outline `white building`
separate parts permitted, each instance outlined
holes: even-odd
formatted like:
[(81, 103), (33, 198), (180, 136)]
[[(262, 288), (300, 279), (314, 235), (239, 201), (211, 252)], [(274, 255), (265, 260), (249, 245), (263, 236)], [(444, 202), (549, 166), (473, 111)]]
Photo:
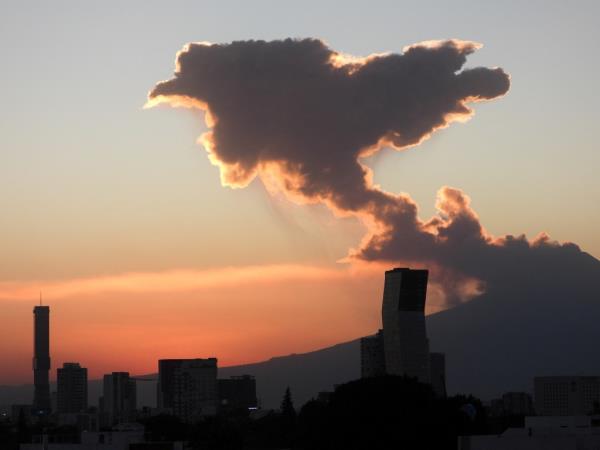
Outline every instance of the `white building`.
[(500, 435), (460, 436), (458, 444), (458, 450), (596, 450), (600, 449), (600, 421), (598, 417), (584, 416), (537, 416), (525, 418), (525, 428), (510, 428)]
[(492, 400), (491, 403), (489, 412), (492, 417), (515, 416), (530, 416), (535, 414), (532, 397), (529, 393), (523, 392), (508, 392), (503, 394), (501, 398)]
[(598, 412), (600, 408), (600, 377), (596, 376), (550, 376), (548, 377), (538, 377), (534, 378), (534, 386), (535, 408), (538, 415), (558, 416), (577, 415), (585, 415)]
[(157, 444), (159, 449), (178, 450), (183, 450), (183, 442), (167, 442), (153, 443), (145, 440), (144, 429), (142, 425), (135, 423), (127, 423), (113, 427), (112, 431), (90, 432), (82, 432), (81, 437), (81, 443), (77, 444), (71, 443), (55, 443), (48, 440), (48, 436), (40, 436), (37, 442), (30, 444), (20, 444), (19, 450), (127, 450), (131, 450), (137, 448), (152, 448), (152, 444)]
[(132, 424), (132, 426), (113, 431), (97, 432), (83, 432), (81, 435), (81, 444), (54, 442), (46, 435), (34, 437), (34, 442), (30, 444), (20, 444), (20, 450), (38, 450), (42, 449), (47, 450), (129, 450), (130, 444), (144, 443), (144, 427), (138, 424)]

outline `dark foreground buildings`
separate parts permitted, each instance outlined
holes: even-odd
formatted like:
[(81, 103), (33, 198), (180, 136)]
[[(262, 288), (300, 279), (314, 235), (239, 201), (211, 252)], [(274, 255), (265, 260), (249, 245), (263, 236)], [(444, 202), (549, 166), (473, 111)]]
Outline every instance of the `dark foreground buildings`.
[(217, 378), (217, 359), (213, 358), (199, 359), (175, 359), (159, 360), (159, 378), (157, 388), (157, 404), (160, 409), (168, 409), (183, 421), (188, 423), (196, 421), (205, 416), (215, 415), (218, 407)]
[(49, 306), (35, 306), (33, 310), (34, 318), (34, 352), (33, 361), (34, 383), (34, 390), (33, 411), (34, 415), (45, 415), (50, 413), (51, 409), (51, 404), (49, 378), (50, 365), (49, 336)]
[(386, 271), (382, 306), (382, 319), (383, 329), (373, 336), (361, 338), (361, 373), (364, 378), (386, 374), (397, 375), (405, 375), (416, 379), (421, 382), (430, 384), (439, 395), (445, 395), (445, 359), (442, 353), (430, 353), (425, 321), (425, 308), (428, 278), (428, 270), (413, 270), (406, 268), (397, 268)]
[(79, 413), (87, 409), (87, 399), (88, 395), (87, 382), (87, 368), (81, 367), (79, 363), (65, 362), (62, 368), (57, 368), (57, 413)]
[(103, 382), (103, 395), (100, 399), (100, 410), (103, 417), (102, 423), (106, 426), (110, 426), (127, 422), (133, 422), (136, 420), (137, 390), (136, 381), (130, 377), (128, 372), (111, 372), (113, 373), (104, 375)]
[(366, 378), (385, 375), (386, 373), (384, 349), (384, 343), (383, 330), (380, 329), (375, 335), (361, 338), (360, 344), (361, 346), (361, 377)]
[(242, 375), (240, 376), (233, 376), (228, 379), (218, 379), (219, 410), (226, 412), (228, 411), (257, 409), (256, 382), (254, 377), (250, 375)]
[(217, 379), (218, 370), (216, 358), (197, 359), (163, 359), (158, 362), (159, 375), (157, 387), (157, 401), (158, 409), (173, 414), (188, 423), (196, 421), (203, 417), (215, 415), (218, 411), (227, 412), (242, 409), (252, 409), (257, 407), (256, 384), (255, 378), (249, 375), (236, 376), (229, 379)]

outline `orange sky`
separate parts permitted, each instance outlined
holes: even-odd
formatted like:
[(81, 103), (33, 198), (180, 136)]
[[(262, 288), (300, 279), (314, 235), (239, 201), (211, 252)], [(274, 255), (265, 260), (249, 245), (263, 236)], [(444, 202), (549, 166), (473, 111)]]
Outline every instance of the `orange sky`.
[[(0, 283), (0, 300), (3, 310), (3, 325), (0, 329), (0, 355), (13, 363), (0, 371), (0, 384), (25, 382), (31, 378), (31, 360), (33, 317), (32, 309), (41, 286), (51, 311), (51, 352), (53, 369), (50, 377), (55, 378), (55, 369), (67, 361), (77, 361), (89, 368), (91, 378), (96, 378), (107, 372), (121, 370), (137, 374), (155, 372), (158, 358), (217, 356), (220, 366), (256, 361), (283, 354), (308, 351), (372, 333), (379, 327), (384, 268), (376, 266), (359, 268), (292, 265), (251, 266), (213, 270), (185, 270), (148, 273), (131, 273), (108, 277), (77, 279), (51, 283), (45, 282)], [(429, 309), (436, 310), (435, 291), (431, 291)]]

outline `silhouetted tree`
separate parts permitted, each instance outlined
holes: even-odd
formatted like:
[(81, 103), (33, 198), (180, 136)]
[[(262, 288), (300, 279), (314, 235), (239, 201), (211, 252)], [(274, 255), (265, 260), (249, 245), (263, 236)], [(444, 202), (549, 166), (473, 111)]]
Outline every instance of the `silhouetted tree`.
[[(445, 403), (446, 413), (453, 423), (456, 433), (462, 435), (485, 434), (491, 432), (495, 432), (500, 433), (505, 430), (508, 425), (514, 426), (509, 422), (504, 428), (497, 430), (490, 430), (489, 423), (485, 410), (481, 401), (472, 395), (456, 395), (447, 399)], [(518, 424), (513, 425), (518, 427)]]
[(296, 420), (296, 412), (294, 407), (290, 389), (288, 385), (285, 392), (281, 404), (281, 412), (282, 416), (291, 419)]
[(294, 407), (290, 388), (288, 386), (285, 392), (282, 400), (280, 409), (281, 429), (281, 434), (284, 445), (288, 447), (292, 445), (294, 438), (297, 414)]
[(329, 416), (328, 403), (315, 400), (311, 400), (302, 407), (298, 416), (296, 440), (298, 448), (307, 449), (327, 448), (326, 442), (327, 442), (329, 428)]
[[(358, 380), (339, 386), (327, 403), (314, 401), (307, 403), (302, 409), (299, 414), (295, 448), (315, 450), (364, 450), (387, 450), (392, 448), (416, 450), (435, 450), (456, 449), (458, 431), (470, 431), (476, 429), (479, 423), (477, 400), (472, 398), (445, 399), (436, 396), (429, 385), (420, 383), (414, 379), (396, 376), (384, 376)], [(469, 416), (461, 408), (466, 404), (472, 405), (468, 408)]]

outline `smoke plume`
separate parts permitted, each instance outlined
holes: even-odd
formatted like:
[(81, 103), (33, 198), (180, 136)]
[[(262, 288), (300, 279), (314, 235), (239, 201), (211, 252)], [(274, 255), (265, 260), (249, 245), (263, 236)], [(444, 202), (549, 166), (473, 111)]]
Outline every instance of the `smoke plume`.
[(355, 58), (334, 51), (321, 41), (314, 39), (277, 41), (242, 41), (225, 44), (194, 43), (186, 45), (177, 55), (175, 75), (172, 79), (158, 83), (150, 92), (148, 106), (163, 103), (202, 109), (209, 129), (201, 138), (211, 161), (220, 168), (222, 184), (233, 187), (244, 187), (258, 176), (270, 189), (279, 189), (294, 201), (312, 203), (323, 202), (339, 215), (353, 215), (364, 221), (369, 231), (358, 248), (349, 251), (349, 259), (373, 261), (402, 262), (430, 267), (438, 281), (442, 283), (450, 300), (466, 296), (495, 281), (495, 270), (509, 270), (516, 257), (527, 263), (548, 251), (579, 252), (573, 245), (560, 246), (543, 236), (530, 243), (524, 236), (495, 238), (487, 234), (469, 204), (469, 198), (457, 189), (443, 187), (438, 194), (438, 215), (427, 221), (419, 220), (417, 206), (408, 196), (384, 192), (373, 184), (370, 170), (360, 160), (386, 147), (402, 150), (417, 145), (452, 122), (469, 120), (473, 113), (468, 104), (497, 98), (509, 91), (509, 75), (499, 68), (462, 69), (467, 57), (481, 46), (477, 43), (455, 40), (425, 42), (406, 47), (401, 54), (377, 54), (362, 58)]

